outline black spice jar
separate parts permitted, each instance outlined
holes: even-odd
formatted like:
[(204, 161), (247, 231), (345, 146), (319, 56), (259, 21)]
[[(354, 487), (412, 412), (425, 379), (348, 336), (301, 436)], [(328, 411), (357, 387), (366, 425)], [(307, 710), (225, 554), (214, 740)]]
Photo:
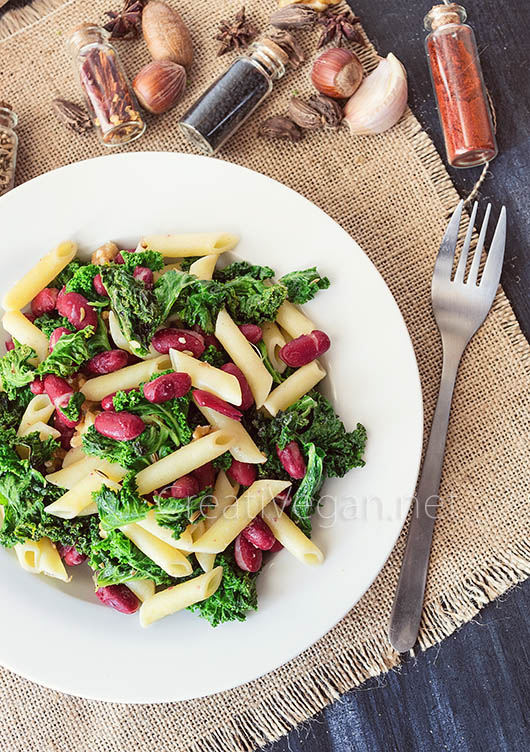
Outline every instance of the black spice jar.
[(273, 88), (273, 81), (284, 76), (288, 56), (277, 44), (267, 39), (261, 39), (250, 46), (248, 56), (238, 58), (221, 77), (217, 79), (189, 109), (180, 120), (179, 127), (188, 140), (206, 154), (214, 154), (253, 112)]

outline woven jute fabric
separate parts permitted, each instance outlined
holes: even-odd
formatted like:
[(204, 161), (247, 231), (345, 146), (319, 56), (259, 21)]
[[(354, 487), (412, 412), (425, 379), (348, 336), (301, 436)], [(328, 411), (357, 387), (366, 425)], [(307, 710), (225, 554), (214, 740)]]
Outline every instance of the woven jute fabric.
[[(346, 618), (311, 648), (277, 671), (249, 684), (203, 700), (140, 707), (87, 701), (45, 689), (0, 669), (0, 749), (12, 752), (103, 752), (189, 750), (202, 751), (251, 750), (283, 734), (362, 681), (398, 665), (399, 658), (387, 643), (386, 630), (404, 544), (403, 537), (373, 586)], [(441, 494), (444, 499), (436, 526), (420, 641), (423, 649), (441, 640), (475, 615), (479, 608), (530, 573), (529, 444), (528, 417), (529, 349), (504, 294), (499, 290), (491, 314), (467, 350), (460, 370), (450, 427)], [(279, 81), (271, 97), (225, 148), (220, 157), (264, 173), (292, 187), (324, 209), (358, 241), (381, 272), (400, 305), (413, 341), (422, 378), (426, 426), (431, 422), (441, 366), (441, 346), (430, 308), (430, 282), (434, 259), (448, 216), (459, 199), (431, 142), (410, 111), (391, 131), (376, 137), (352, 138), (346, 130), (312, 133), (297, 145), (259, 140), (257, 125), (266, 116), (283, 113), (294, 90), (303, 96), (310, 92), (307, 64)], [(67, 31), (83, 21), (102, 21), (108, 2), (38, 0), (21, 21), (6, 15), (0, 23), (0, 98), (10, 101), (20, 116), (18, 183), (62, 165), (107, 152), (92, 135), (78, 136), (56, 121), (49, 103), (57, 95), (80, 100), (63, 46)], [(177, 129), (178, 116), (232, 59), (230, 55), (217, 59), (214, 34), (220, 20), (237, 12), (240, 0), (181, 0), (178, 6), (191, 31), (197, 53), (184, 102), (166, 116), (149, 119), (147, 134), (132, 147), (141, 150), (190, 151)], [(149, 58), (142, 40), (118, 44), (131, 77)], [(246, 3), (252, 21), (265, 29), (272, 1)], [(376, 53), (370, 45), (362, 53), (367, 70), (376, 65)], [(314, 55), (316, 31), (303, 38), (308, 55)], [(131, 210), (142, 200), (141, 191), (131, 191)]]

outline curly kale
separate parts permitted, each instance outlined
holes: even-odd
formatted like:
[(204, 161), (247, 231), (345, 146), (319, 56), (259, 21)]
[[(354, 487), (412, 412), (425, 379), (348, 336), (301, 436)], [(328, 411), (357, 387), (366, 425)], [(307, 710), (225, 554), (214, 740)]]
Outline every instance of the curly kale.
[(77, 271), (77, 270), (86, 265), (77, 257), (67, 264), (52, 282), (49, 287), (54, 287), (60, 290), (67, 284)]
[(156, 585), (166, 585), (175, 584), (176, 581), (157, 565), (145, 554), (141, 551), (120, 530), (111, 530), (104, 539), (95, 542), (89, 553), (89, 564), (94, 571), (97, 587), (123, 583), (141, 579), (152, 579)]
[(164, 266), (164, 259), (161, 253), (152, 250), (136, 251), (130, 251), (122, 250), (121, 255), (123, 259), (123, 265), (126, 270), (132, 273), (137, 266), (140, 266), (150, 268), (153, 272), (162, 270)]
[(241, 277), (237, 277), (225, 283), (224, 287), (227, 297), (226, 306), (233, 319), (239, 324), (248, 323), (260, 324), (264, 321), (273, 321), (276, 317), (279, 308), (287, 296), (287, 288), (280, 284), (267, 285), (262, 281), (247, 275)]
[(21, 344), (14, 340), (15, 347), (0, 358), (0, 381), (5, 392), (10, 399), (16, 399), (18, 390), (28, 385), (35, 377), (35, 371), (33, 366), (28, 362), (36, 357), (36, 353), (34, 349), (27, 345)]
[[(240, 570), (235, 563), (232, 552), (228, 550), (216, 556), (215, 566), (223, 566), (222, 581), (214, 594), (205, 600), (188, 607), (192, 611), (209, 621), (214, 628), (222, 623), (232, 621), (245, 621), (249, 610), (257, 610), (256, 575)], [(197, 570), (192, 576), (200, 574), (202, 570)]]
[(214, 345), (209, 345), (202, 354), (199, 359), (215, 367), (219, 368), (223, 365), (228, 361), (228, 357), (224, 351), (218, 348)]
[[(146, 423), (156, 424), (167, 431), (167, 435), (174, 445), (171, 451), (191, 442), (192, 436), (192, 430), (189, 425), (188, 414), (191, 398), (191, 393), (162, 403), (152, 403), (145, 399), (140, 390), (132, 390), (128, 392), (118, 391), (113, 399), (113, 404), (116, 411), (124, 410), (141, 416)], [(163, 374), (154, 375), (151, 380)]]
[(317, 449), (312, 442), (304, 446), (304, 451), (306, 455), (307, 465), (306, 473), (294, 494), (290, 510), (290, 515), (293, 520), (309, 538), (311, 531), (311, 518), (318, 504), (319, 494), (323, 481), (323, 464), (325, 453), (321, 448)]
[(156, 281), (154, 291), (161, 310), (161, 322), (168, 318), (169, 314), (174, 314), (190, 327), (198, 324), (207, 333), (213, 333), (215, 326), (215, 321), (218, 313), (224, 305), (227, 293), (223, 284), (212, 280), (199, 280), (193, 275), (173, 269), (163, 275)]
[(18, 389), (16, 399), (10, 399), (6, 392), (0, 392), (0, 430), (9, 428), (18, 429), (23, 414), (28, 404), (34, 396), (28, 387)]
[(98, 312), (98, 324), (95, 333), (90, 338), (87, 343), (90, 354), (91, 357), (101, 352), (106, 351), (111, 349), (106, 325), (101, 315)]
[(212, 488), (204, 488), (198, 495), (191, 497), (179, 498), (156, 496), (154, 500), (156, 504), (155, 513), (155, 519), (159, 524), (172, 530), (172, 538), (179, 539), (192, 520), (195, 522), (203, 519), (207, 511), (213, 506), (214, 502), (212, 495)]
[(130, 523), (136, 522), (145, 518), (150, 508), (146, 501), (139, 495), (137, 489), (136, 476), (135, 472), (129, 472), (123, 480), (119, 490), (113, 489), (103, 484), (99, 491), (93, 492), (93, 498), (97, 506), (102, 528), (106, 531), (110, 531)]
[(245, 261), (234, 262), (221, 269), (215, 271), (214, 275), (214, 279), (222, 282), (226, 282), (242, 276), (249, 276), (257, 280), (265, 280), (274, 277), (275, 273), (273, 269), (267, 266), (253, 265)]
[(227, 451), (222, 454), (213, 460), (212, 461), (213, 466), (217, 471), (222, 470), (226, 471), (230, 468), (233, 459), (230, 451)]
[(102, 266), (94, 264), (87, 264), (78, 268), (66, 284), (66, 292), (75, 292), (81, 294), (89, 301), (92, 306), (101, 307), (106, 307), (109, 303), (109, 298), (98, 293), (95, 288), (93, 282), (95, 276), (101, 272)]
[(321, 277), (315, 266), (305, 270), (291, 272), (281, 277), (279, 282), (287, 288), (289, 301), (296, 304), (305, 304), (314, 297), (319, 290), (329, 288), (330, 284), (330, 280), (326, 277)]
[(121, 441), (106, 437), (96, 431), (95, 427), (91, 425), (83, 435), (83, 448), (86, 454), (102, 458), (137, 472), (152, 463), (152, 456), (159, 453), (164, 457), (167, 452), (169, 433), (168, 429), (158, 424), (152, 424), (147, 426), (141, 434), (133, 440)]
[(87, 339), (92, 337), (94, 331), (93, 327), (88, 326), (81, 330), (68, 334), (62, 334), (55, 345), (53, 349), (45, 359), (39, 365), (36, 372), (38, 376), (42, 376), (46, 374), (54, 374), (61, 377), (66, 377), (80, 370), (83, 364), (93, 355)]
[(33, 323), (49, 338), (55, 329), (61, 327), (71, 329), (71, 325), (67, 318), (59, 315), (56, 311), (44, 314), (35, 319)]

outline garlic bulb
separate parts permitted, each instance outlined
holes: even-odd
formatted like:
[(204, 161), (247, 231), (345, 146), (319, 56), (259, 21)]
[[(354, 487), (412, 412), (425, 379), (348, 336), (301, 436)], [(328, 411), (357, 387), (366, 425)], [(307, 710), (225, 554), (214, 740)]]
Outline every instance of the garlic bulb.
[(351, 133), (355, 135), (364, 135), (381, 133), (392, 127), (401, 117), (406, 108), (408, 92), (406, 72), (402, 64), (391, 52), (386, 58), (382, 58), (377, 68), (367, 76), (357, 90), (347, 102), (344, 111), (344, 119), (348, 123)]

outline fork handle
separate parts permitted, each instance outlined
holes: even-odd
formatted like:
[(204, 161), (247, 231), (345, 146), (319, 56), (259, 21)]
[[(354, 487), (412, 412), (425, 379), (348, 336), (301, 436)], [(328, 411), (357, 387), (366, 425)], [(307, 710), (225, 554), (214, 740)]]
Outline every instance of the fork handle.
[(453, 392), (458, 368), (465, 344), (461, 342), (455, 347), (453, 342), (451, 347), (444, 347), (443, 366), (439, 393), (422, 470), (419, 482), (403, 560), (390, 620), (389, 639), (393, 647), (400, 652), (406, 652), (413, 647), (417, 639), (420, 624), (431, 545), (438, 501), (438, 496)]

